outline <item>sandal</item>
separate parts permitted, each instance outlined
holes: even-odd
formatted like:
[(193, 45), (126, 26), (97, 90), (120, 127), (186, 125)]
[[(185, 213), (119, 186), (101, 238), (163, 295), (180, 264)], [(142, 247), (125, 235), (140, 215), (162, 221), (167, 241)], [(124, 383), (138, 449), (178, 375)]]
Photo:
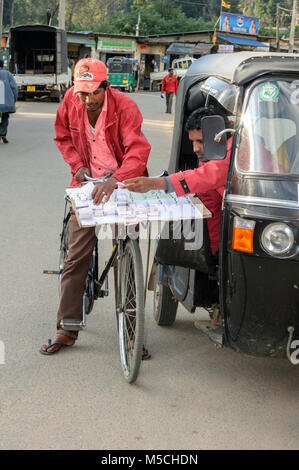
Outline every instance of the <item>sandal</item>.
[[(44, 344), (40, 349), (40, 354), (50, 355), (54, 354), (58, 352), (63, 348), (70, 347), (75, 343), (75, 339), (69, 337), (69, 336), (61, 334), (57, 334), (55, 338), (56, 340), (52, 343), (51, 339), (48, 340), (48, 345)], [(70, 343), (72, 344), (67, 344), (61, 341), (57, 341), (60, 339), (58, 338), (66, 337), (74, 341)], [(49, 351), (49, 349), (54, 347), (53, 346), (58, 346), (51, 351)]]
[(151, 355), (147, 349), (143, 346), (142, 353), (142, 360), (147, 360), (151, 358)]

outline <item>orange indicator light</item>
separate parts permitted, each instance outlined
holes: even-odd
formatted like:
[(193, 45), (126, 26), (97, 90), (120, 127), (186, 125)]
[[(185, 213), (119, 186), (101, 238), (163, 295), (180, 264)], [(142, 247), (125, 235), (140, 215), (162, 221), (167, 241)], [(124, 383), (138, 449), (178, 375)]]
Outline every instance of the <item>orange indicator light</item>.
[(251, 253), (253, 253), (253, 239), (254, 235), (255, 221), (243, 219), (239, 217), (235, 217), (234, 220), (233, 229), (232, 248), (235, 250)]

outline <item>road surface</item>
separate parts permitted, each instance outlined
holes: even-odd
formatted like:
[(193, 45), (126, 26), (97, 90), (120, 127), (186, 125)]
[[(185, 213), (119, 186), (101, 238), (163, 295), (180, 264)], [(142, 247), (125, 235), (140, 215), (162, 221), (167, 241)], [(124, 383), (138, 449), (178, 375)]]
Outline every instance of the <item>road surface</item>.
[[(62, 221), (64, 189), (70, 182), (70, 174), (53, 141), (54, 131), (53, 126), (57, 105), (53, 103), (19, 102), (17, 114), (11, 117), (8, 135), (9, 145), (0, 144), (1, 174), (1, 213), (0, 288), (1, 298), (0, 339), (5, 349), (5, 357), (0, 365), (0, 397), (1, 449), (199, 449), (298, 449), (299, 435), (299, 409), (298, 405), (299, 369), (282, 359), (253, 358), (225, 349), (219, 350), (194, 327), (194, 321), (202, 317), (202, 310), (192, 315), (180, 307), (175, 325), (168, 328), (157, 327), (152, 317), (152, 296), (148, 295), (146, 311), (146, 343), (152, 354), (152, 359), (142, 363), (140, 375), (135, 385), (127, 385), (121, 374), (112, 295), (96, 303), (87, 326), (74, 347), (53, 356), (44, 356), (39, 353), (40, 346), (54, 335), (58, 296), (57, 277), (42, 275), (43, 269), (57, 269), (60, 226)], [(170, 152), (173, 116), (164, 113), (164, 104), (157, 93), (131, 94), (144, 114), (144, 131), (153, 146), (148, 169), (152, 175), (167, 167)], [(105, 241), (101, 253), (108, 253), (111, 241)]]

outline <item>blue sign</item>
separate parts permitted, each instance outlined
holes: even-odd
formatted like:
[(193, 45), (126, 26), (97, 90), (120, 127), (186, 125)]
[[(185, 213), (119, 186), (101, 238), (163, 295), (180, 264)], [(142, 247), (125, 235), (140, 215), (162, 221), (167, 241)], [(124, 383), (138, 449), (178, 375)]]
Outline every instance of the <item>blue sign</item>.
[(220, 30), (223, 31), (230, 32), (241, 33), (254, 34), (252, 35), (258, 34), (259, 26), (259, 18), (255, 17), (250, 17), (227, 13), (222, 13), (220, 23)]
[(165, 55), (164, 57), (163, 55), (162, 62), (164, 63), (168, 63), (169, 61), (169, 56)]

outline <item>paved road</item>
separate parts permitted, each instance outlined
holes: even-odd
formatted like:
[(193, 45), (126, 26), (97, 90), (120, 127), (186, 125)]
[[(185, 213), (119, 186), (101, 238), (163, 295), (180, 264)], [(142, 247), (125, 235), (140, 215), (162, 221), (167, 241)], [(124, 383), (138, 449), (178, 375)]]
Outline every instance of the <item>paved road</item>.
[[(0, 365), (0, 403), (1, 449), (271, 449), (297, 449), (299, 440), (298, 369), (284, 360), (246, 357), (227, 349), (218, 350), (192, 325), (202, 314), (198, 310), (193, 316), (180, 307), (175, 325), (170, 328), (157, 327), (152, 318), (150, 295), (147, 306), (147, 343), (153, 357), (143, 365), (136, 385), (128, 385), (121, 376), (112, 296), (98, 302), (88, 320), (88, 327), (74, 347), (52, 357), (39, 355), (40, 344), (53, 335), (57, 305), (57, 280), (55, 276), (42, 276), (42, 269), (57, 267), (59, 230), (63, 209), (64, 187), (70, 182), (69, 173), (53, 142), (53, 123), (57, 106), (52, 103), (18, 102), (18, 112), (11, 120), (9, 128), (9, 145), (0, 144), (1, 173), (0, 288), (1, 301), (0, 338), (5, 347), (5, 364)], [(153, 147), (149, 167), (151, 175), (167, 167), (171, 142), (171, 116), (164, 114), (164, 105), (157, 94), (134, 94), (134, 98), (141, 107), (145, 121), (144, 130)], [(107, 240), (102, 252), (111, 248)]]

